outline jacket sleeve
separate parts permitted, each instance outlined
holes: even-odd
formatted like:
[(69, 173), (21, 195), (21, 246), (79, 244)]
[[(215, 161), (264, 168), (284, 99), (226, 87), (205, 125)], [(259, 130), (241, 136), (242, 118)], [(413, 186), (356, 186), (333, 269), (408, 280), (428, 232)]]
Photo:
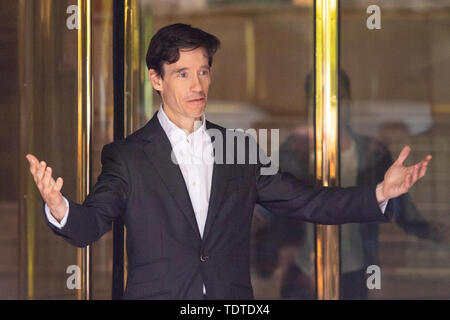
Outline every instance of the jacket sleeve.
[(81, 205), (68, 199), (69, 205), (69, 212), (66, 224), (60, 229), (53, 225), (46, 219), (47, 223), (54, 233), (61, 236), (74, 246), (80, 247), (84, 247), (96, 241), (105, 233), (111, 230), (113, 220), (117, 218), (125, 210), (129, 192), (129, 172), (116, 144), (113, 142), (104, 146), (101, 153), (102, 170), (94, 187)]
[(383, 215), (378, 203), (376, 197), (376, 184), (365, 186), (340, 188), (342, 187), (325, 187), (313, 186), (295, 178), (292, 174), (278, 170), (275, 174), (267, 175), (262, 174), (261, 168), (271, 165), (268, 159), (263, 155), (265, 161), (259, 161), (255, 167), (257, 199), (256, 202), (276, 214), (297, 218), (301, 220), (309, 222), (329, 225), (356, 222), (391, 222), (393, 215), (393, 208), (392, 203), (390, 200)]

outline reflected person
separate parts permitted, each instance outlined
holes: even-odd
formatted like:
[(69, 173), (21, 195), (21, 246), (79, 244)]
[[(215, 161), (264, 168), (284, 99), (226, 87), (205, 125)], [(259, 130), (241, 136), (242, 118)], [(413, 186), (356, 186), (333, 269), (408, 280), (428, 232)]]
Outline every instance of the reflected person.
[[(354, 132), (350, 124), (350, 116), (351, 90), (349, 76), (342, 70), (340, 76), (340, 103), (341, 115), (339, 123), (340, 127), (340, 185), (344, 187), (372, 185), (383, 181), (385, 173), (393, 162), (391, 154), (385, 146), (374, 138)], [(315, 299), (315, 286), (313, 282), (314, 262), (314, 225), (300, 222), (286, 221), (272, 215), (270, 225), (266, 227), (265, 232), (270, 234), (264, 236), (266, 241), (278, 242), (277, 245), (260, 243), (259, 247), (267, 253), (270, 249), (277, 250), (287, 245), (283, 230), (289, 230), (296, 228), (305, 232), (303, 236), (299, 237), (290, 243), (298, 246), (298, 253), (286, 268), (282, 278), (281, 291), (281, 298), (288, 299)], [(378, 264), (378, 223), (342, 223), (340, 240), (341, 266), (340, 299), (368, 299), (368, 292), (366, 282), (366, 270), (369, 265)], [(313, 172), (309, 172), (310, 164), (314, 159), (310, 157), (312, 141), (307, 128), (298, 128), (285, 140), (280, 149), (280, 168), (309, 184), (314, 184)], [(409, 194), (406, 193), (392, 200), (396, 213), (394, 217), (396, 224), (406, 232), (419, 238), (440, 241), (442, 237), (427, 220), (420, 215)], [(308, 75), (305, 84), (305, 90), (308, 103), (312, 102), (310, 93), (312, 92), (311, 75)], [(259, 208), (260, 212), (266, 216), (271, 215), (263, 208)], [(266, 259), (265, 263), (273, 267), (277, 264)], [(269, 253), (269, 257), (276, 260), (279, 255)], [(262, 266), (258, 270), (265, 270)], [(265, 271), (266, 277), (269, 272)]]

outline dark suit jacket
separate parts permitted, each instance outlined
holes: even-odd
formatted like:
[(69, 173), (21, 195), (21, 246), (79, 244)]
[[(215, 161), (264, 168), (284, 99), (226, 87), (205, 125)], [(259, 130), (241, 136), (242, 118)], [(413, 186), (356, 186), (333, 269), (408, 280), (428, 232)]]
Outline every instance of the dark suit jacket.
[[(171, 161), (171, 145), (155, 114), (146, 125), (125, 139), (104, 145), (102, 152), (102, 170), (97, 182), (82, 205), (69, 201), (69, 216), (65, 225), (61, 230), (48, 223), (51, 229), (76, 247), (84, 247), (94, 242), (111, 229), (113, 219), (121, 216), (127, 229), (128, 279), (123, 299), (202, 299), (203, 282), (210, 299), (253, 299), (249, 261), (251, 221), (254, 207), (257, 202), (274, 213), (323, 224), (334, 224), (356, 222), (390, 221), (393, 213), (389, 205), (384, 215), (380, 210), (375, 195), (375, 185), (362, 187), (336, 188), (313, 187), (305, 185), (291, 174), (278, 172), (274, 175), (260, 175), (260, 169), (265, 162), (258, 158), (257, 164), (222, 164), (214, 162), (210, 200), (203, 240), (200, 235), (186, 186), (180, 168)], [(225, 129), (206, 120), (207, 128), (220, 130), (226, 138)]]

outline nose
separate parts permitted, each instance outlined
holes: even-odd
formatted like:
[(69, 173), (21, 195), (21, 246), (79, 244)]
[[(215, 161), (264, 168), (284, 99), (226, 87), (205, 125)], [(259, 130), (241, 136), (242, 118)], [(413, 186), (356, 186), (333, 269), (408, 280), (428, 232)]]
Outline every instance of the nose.
[(192, 77), (191, 84), (191, 91), (198, 92), (202, 91), (202, 88), (200, 80), (198, 75), (196, 75)]

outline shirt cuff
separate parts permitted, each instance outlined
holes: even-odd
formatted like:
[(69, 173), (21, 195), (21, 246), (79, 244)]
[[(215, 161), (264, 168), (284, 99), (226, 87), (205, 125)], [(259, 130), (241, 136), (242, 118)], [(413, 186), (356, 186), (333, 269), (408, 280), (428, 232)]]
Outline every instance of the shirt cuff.
[(63, 198), (66, 204), (67, 208), (65, 215), (61, 221), (62, 222), (59, 222), (55, 219), (51, 213), (49, 208), (45, 202), (45, 210), (46, 216), (49, 222), (56, 227), (60, 229), (62, 229), (65, 225), (68, 217), (69, 211), (69, 204), (68, 200), (64, 197)]
[(382, 213), (384, 214), (389, 200), (388, 198), (387, 200), (385, 200), (380, 203), (379, 202), (379, 207)]

